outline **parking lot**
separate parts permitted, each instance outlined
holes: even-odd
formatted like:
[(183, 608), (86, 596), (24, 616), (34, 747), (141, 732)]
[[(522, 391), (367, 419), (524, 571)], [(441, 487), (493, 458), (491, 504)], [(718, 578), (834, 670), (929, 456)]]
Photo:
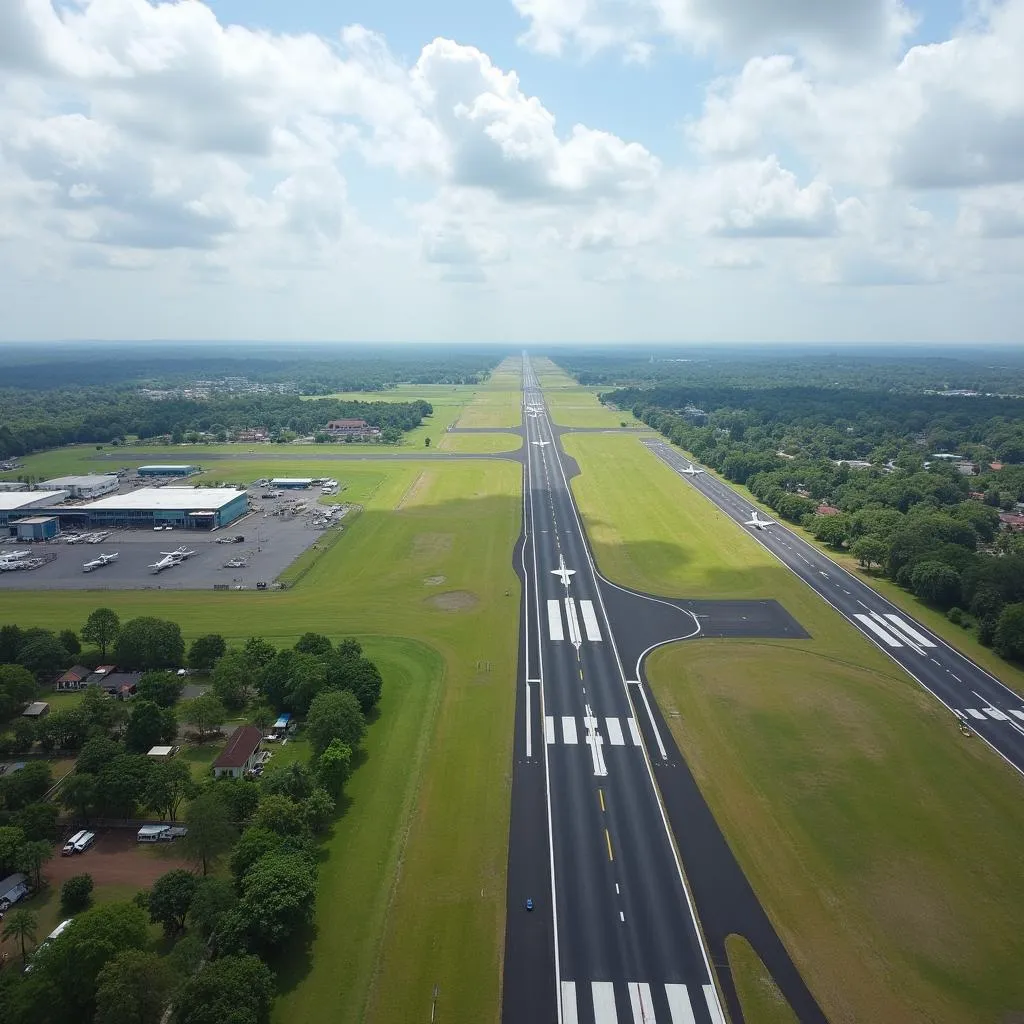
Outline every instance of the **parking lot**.
[[(259, 509), (216, 531), (183, 530), (121, 529), (113, 531), (98, 544), (57, 542), (32, 544), (20, 542), (15, 547), (31, 550), (33, 556), (51, 554), (57, 557), (38, 569), (0, 573), (0, 590), (207, 589), (224, 586), (234, 589), (255, 589), (260, 582), (269, 586), (284, 569), (325, 534), (315, 526), (311, 508), (316, 507), (319, 491), (290, 491), (273, 500), (260, 498), (261, 488), (248, 492)], [(182, 561), (158, 573), (151, 567), (166, 555), (182, 547), (194, 553)], [(83, 563), (117, 552), (117, 560), (85, 573)], [(283, 511), (296, 502), (306, 502), (310, 508), (295, 515)], [(227, 542), (238, 535), (245, 539), (240, 542)], [(13, 545), (3, 544), (0, 551)]]

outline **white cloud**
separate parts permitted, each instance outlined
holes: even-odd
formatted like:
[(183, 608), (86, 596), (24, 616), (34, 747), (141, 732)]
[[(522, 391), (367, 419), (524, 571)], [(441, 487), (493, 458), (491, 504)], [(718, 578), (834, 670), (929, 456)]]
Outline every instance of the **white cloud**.
[(961, 204), (957, 225), (962, 234), (990, 239), (1004, 239), (1024, 237), (1024, 186), (1017, 185), (978, 190), (968, 195)]
[(706, 253), (702, 259), (702, 265), (710, 269), (731, 270), (750, 270), (764, 268), (764, 259), (754, 250), (743, 248), (730, 247), (722, 249), (716, 249)]
[(591, 0), (512, 0), (516, 10), (530, 23), (520, 42), (539, 52), (558, 56), (570, 45), (589, 55), (605, 49), (622, 48), (629, 60), (646, 59), (654, 41), (667, 39), (704, 49), (714, 46), (735, 50), (794, 45), (813, 55), (862, 53), (889, 49), (912, 29), (915, 20), (899, 0), (859, 0), (848, 2), (827, 2), (823, 0)]

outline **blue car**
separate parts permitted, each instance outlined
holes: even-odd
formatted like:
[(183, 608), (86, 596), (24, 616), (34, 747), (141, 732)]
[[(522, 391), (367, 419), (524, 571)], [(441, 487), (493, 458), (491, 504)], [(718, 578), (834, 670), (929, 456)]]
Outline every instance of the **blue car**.
[(534, 902), (531, 898), (527, 898), (525, 902), (525, 907), (527, 911), (533, 911), (534, 907)]

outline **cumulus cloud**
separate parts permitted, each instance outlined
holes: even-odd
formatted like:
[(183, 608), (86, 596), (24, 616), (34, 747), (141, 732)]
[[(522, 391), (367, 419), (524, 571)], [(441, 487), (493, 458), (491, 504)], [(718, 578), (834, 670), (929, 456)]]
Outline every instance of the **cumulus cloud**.
[(966, 235), (990, 239), (1024, 238), (1024, 186), (1017, 185), (978, 190), (966, 196), (961, 204), (957, 224), (959, 232)]
[(821, 0), (631, 0), (511, 0), (516, 9), (529, 23), (520, 42), (539, 52), (557, 56), (572, 45), (588, 55), (609, 48), (621, 48), (629, 60), (646, 59), (655, 41), (668, 40), (685, 43), (702, 50), (715, 45), (734, 50), (794, 45), (812, 54), (869, 52), (888, 49), (914, 27), (914, 19), (899, 0), (859, 0), (855, 2), (828, 3)]

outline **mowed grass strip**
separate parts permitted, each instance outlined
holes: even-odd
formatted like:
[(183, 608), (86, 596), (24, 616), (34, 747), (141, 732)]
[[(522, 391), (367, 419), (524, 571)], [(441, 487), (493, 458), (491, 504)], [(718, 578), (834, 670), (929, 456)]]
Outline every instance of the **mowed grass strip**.
[(963, 738), (940, 705), (769, 554), (632, 438), (592, 434), (567, 439), (583, 473), (573, 483), (602, 571), (617, 582), (666, 595), (701, 597), (774, 597), (812, 633), (811, 641), (692, 641), (656, 651), (646, 669), (670, 726), (730, 845), (828, 1018), (836, 1021), (999, 1022), (1024, 1009), (1024, 943), (1018, 926), (1024, 912), (1024, 885), (1019, 870), (1024, 814), (1019, 777), (975, 739)]
[[(408, 463), (365, 463), (358, 466), (365, 492), (363, 513), (293, 590), (278, 592), (5, 592), (0, 595), (0, 621), (59, 628), (78, 627), (99, 603), (114, 607), (123, 618), (149, 614), (179, 621), (187, 640), (214, 631), (237, 643), (254, 634), (287, 645), (309, 629), (333, 637), (358, 636), (371, 651), (376, 639), (404, 638), (432, 648), (444, 664), (436, 713), (417, 722), (426, 751), (417, 783), (415, 747), (408, 748), (408, 761), (386, 779), (405, 796), (416, 785), (404, 854), (385, 885), (393, 894), (380, 939), (379, 889), (354, 900), (333, 896), (332, 879), (340, 879), (350, 855), (356, 868), (367, 858), (388, 859), (392, 834), (382, 827), (375, 851), (351, 853), (344, 826), (332, 841), (339, 868), (326, 874), (320, 901), (337, 899), (344, 912), (324, 918), (325, 930), (355, 930), (380, 949), (378, 958), (357, 958), (348, 988), (371, 993), (362, 1021), (402, 1024), (422, 1017), (435, 981), (444, 991), (445, 1021), (473, 1023), (497, 1021), (504, 918), (511, 751), (517, 655), (519, 586), (510, 558), (521, 523), (521, 466), (500, 461), (438, 463), (422, 460)], [(289, 998), (316, 1009), (306, 1019), (333, 1021), (341, 1010), (322, 977), (311, 974), (291, 985)], [(324, 949), (351, 947), (323, 933)], [(421, 473), (425, 481), (409, 493)]]
[(583, 387), (547, 358), (534, 358), (531, 363), (543, 389), (552, 419), (556, 424), (569, 427), (598, 427), (619, 428), (624, 424), (628, 426), (647, 429), (643, 423), (635, 418), (629, 409), (618, 411), (607, 408), (600, 403), (597, 397), (600, 392), (612, 389), (605, 387)]
[(522, 363), (519, 357), (509, 357), (500, 364), (489, 377), (485, 386), (479, 390), (460, 416), (457, 425), (461, 427), (518, 427), (522, 420)]
[(517, 452), (522, 446), (522, 440), (519, 436), (509, 433), (489, 433), (473, 434), (445, 433), (438, 444), (438, 449), (445, 452), (464, 453), (497, 454)]
[(760, 959), (748, 941), (741, 936), (731, 935), (726, 938), (726, 949), (730, 968), (745, 1019), (752, 1024), (799, 1024), (798, 1020)]

